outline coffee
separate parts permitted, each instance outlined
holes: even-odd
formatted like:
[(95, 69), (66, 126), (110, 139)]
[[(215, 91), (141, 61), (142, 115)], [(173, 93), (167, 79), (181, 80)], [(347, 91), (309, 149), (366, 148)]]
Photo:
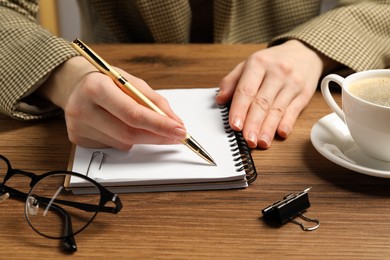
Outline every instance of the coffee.
[(355, 96), (366, 101), (384, 106), (390, 107), (390, 77), (375, 77), (369, 78), (361, 79), (351, 83), (349, 87), (349, 92)]

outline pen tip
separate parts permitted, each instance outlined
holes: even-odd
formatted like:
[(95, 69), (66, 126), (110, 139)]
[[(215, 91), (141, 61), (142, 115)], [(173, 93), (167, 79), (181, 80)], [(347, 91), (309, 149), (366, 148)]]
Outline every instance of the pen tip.
[(182, 141), (182, 142), (197, 154), (211, 165), (215, 166), (217, 165), (213, 159), (212, 158), (200, 144), (195, 141), (196, 140), (189, 135), (188, 134), (188, 138)]
[(213, 166), (217, 166), (216, 162), (211, 158), (210, 159), (209, 164)]
[(213, 166), (217, 166), (216, 162), (214, 160), (204, 149), (200, 147), (200, 150), (198, 151), (198, 155), (208, 162), (209, 164)]

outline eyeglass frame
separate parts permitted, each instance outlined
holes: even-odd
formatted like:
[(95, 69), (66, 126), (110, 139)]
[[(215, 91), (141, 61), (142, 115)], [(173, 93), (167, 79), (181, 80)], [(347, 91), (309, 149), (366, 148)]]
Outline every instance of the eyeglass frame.
[[(6, 163), (8, 168), (3, 180), (0, 184), (0, 197), (4, 196), (8, 193), (9, 197), (26, 201), (25, 202), (25, 217), (28, 218), (27, 211), (27, 200), (31, 192), (36, 184), (43, 179), (49, 176), (58, 175), (70, 175), (81, 178), (90, 182), (98, 188), (100, 193), (100, 198), (99, 205), (94, 205), (76, 202), (54, 199), (53, 202), (61, 203), (65, 205), (73, 207), (90, 212), (95, 211), (95, 213), (87, 223), (79, 230), (73, 233), (70, 215), (63, 209), (54, 204), (49, 205), (55, 210), (59, 211), (65, 218), (64, 223), (65, 235), (60, 237), (55, 237), (49, 236), (40, 232), (32, 225), (27, 218), (27, 222), (34, 231), (43, 236), (52, 239), (63, 239), (63, 250), (70, 252), (74, 252), (78, 250), (74, 238), (74, 236), (84, 230), (93, 220), (97, 216), (98, 212), (106, 212), (115, 214), (119, 213), (122, 208), (122, 204), (120, 199), (117, 194), (113, 193), (97, 182), (89, 177), (79, 173), (70, 171), (51, 171), (38, 175), (34, 173), (12, 168), (10, 161), (4, 156), (0, 154), (0, 159)], [(20, 191), (5, 185), (6, 182), (17, 174), (29, 177), (31, 179), (29, 192), (27, 193)], [(108, 202), (113, 202), (116, 207), (105, 206)], [(50, 198), (40, 197), (40, 198), (48, 201), (52, 200)], [(1, 198), (0, 202), (5, 199)]]

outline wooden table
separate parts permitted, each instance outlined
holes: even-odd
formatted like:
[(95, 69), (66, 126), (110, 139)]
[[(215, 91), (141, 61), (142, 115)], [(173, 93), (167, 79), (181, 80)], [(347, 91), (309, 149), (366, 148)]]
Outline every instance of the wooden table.
[[(309, 136), (314, 122), (331, 112), (318, 91), (308, 107), (301, 115), (291, 136), (286, 140), (275, 140), (269, 150), (253, 150), (253, 155), (259, 175), (257, 181), (248, 188), (237, 190), (120, 194), (124, 209), (117, 215), (101, 213), (89, 227), (77, 236), (78, 250), (73, 257), (99, 257), (125, 259), (198, 259), (309, 258), (323, 258), (374, 259), (390, 257), (390, 180), (368, 176), (345, 169), (325, 159), (313, 148)], [(253, 45), (100, 45), (94, 49), (114, 65), (120, 67), (145, 80), (155, 88), (202, 87), (216, 87), (223, 76), (229, 72), (235, 65), (263, 46)], [(37, 122), (21, 122), (0, 116), (0, 153), (8, 157), (14, 167), (39, 173), (51, 170), (66, 169), (71, 148), (63, 119), (59, 118)], [(39, 236), (28, 225), (24, 217), (23, 202), (8, 200), (0, 203), (0, 250), (2, 259), (20, 258), (25, 259), (40, 258), (57, 259), (68, 257), (59, 249), (59, 242)], [(308, 187), (313, 187), (309, 193), (311, 204), (306, 215), (320, 219), (321, 227), (313, 232), (304, 232), (296, 225), (289, 223), (279, 228), (269, 227), (261, 218), (261, 209), (289, 193), (300, 191)]]

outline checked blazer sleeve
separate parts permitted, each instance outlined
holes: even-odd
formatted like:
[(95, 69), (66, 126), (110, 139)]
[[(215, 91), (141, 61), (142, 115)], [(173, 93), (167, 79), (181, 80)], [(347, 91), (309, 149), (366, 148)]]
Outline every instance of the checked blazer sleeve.
[(390, 68), (390, 1), (362, 1), (357, 4), (336, 8), (297, 27), (289, 32), (275, 38), (270, 44), (271, 46), (290, 39), (298, 39), (320, 52), (338, 62), (356, 71), (372, 69), (386, 68)]
[(0, 70), (1, 74), (0, 79), (0, 112), (14, 118), (23, 120), (44, 118), (61, 112), (58, 108), (40, 109), (42, 102), (37, 102), (38, 106), (25, 103), (23, 99), (33, 93), (56, 67), (68, 59), (77, 54), (68, 43), (64, 40), (54, 36), (37, 24), (35, 20), (35, 15), (38, 9), (37, 1), (6, 1), (0, 0)]

